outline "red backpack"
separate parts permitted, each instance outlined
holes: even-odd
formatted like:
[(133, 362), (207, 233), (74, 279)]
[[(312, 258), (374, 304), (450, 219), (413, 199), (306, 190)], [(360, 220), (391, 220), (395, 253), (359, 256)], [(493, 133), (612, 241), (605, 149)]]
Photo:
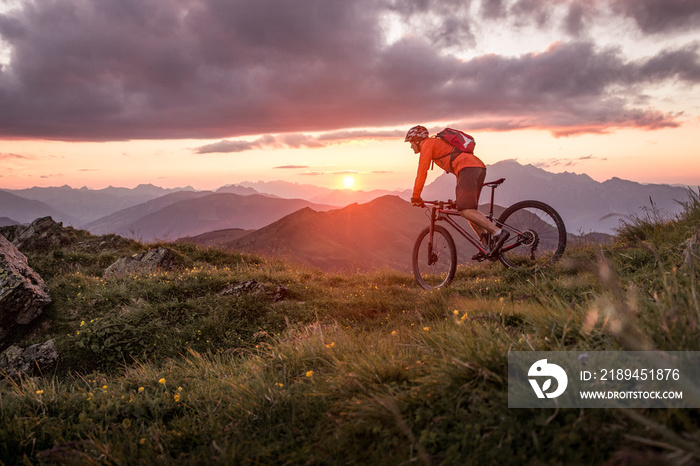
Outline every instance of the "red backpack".
[(453, 151), (439, 158), (450, 156), (449, 172), (453, 172), (452, 163), (458, 155), (464, 152), (466, 153), (473, 154), (476, 143), (473, 137), (459, 130), (450, 128), (446, 128), (436, 134), (436, 137), (440, 138), (454, 147)]
[(444, 140), (457, 149), (458, 151), (473, 154), (476, 142), (473, 137), (459, 130), (448, 128), (447, 128), (437, 133), (436, 136)]

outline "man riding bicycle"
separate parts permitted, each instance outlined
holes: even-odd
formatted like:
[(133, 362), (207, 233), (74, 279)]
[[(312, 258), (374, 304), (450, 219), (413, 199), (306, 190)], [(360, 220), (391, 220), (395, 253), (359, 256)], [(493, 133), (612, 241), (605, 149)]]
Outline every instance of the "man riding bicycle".
[[(455, 148), (443, 139), (429, 136), (429, 132), (424, 126), (418, 125), (410, 129), (405, 138), (405, 142), (409, 142), (415, 154), (420, 154), (417, 173), (411, 201), (414, 206), (424, 206), (421, 196), (430, 166), (433, 162), (449, 173), (457, 174), (456, 193), (456, 205), (460, 215), (466, 219), (485, 247), (490, 252), (486, 255), (480, 252), (471, 259), (478, 260), (495, 257), (510, 235), (507, 231), (500, 229), (486, 218), (484, 214), (477, 210), (479, 197), (486, 173), (486, 168), (483, 162), (472, 153), (460, 152), (455, 158), (451, 157)], [(486, 244), (487, 232), (493, 235), (490, 247)]]

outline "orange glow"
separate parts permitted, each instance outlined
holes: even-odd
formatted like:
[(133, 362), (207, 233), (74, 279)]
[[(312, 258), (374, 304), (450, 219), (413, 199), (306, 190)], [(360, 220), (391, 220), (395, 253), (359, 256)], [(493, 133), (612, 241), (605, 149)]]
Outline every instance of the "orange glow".
[[(191, 186), (197, 189), (212, 189), (245, 181), (276, 180), (334, 188), (370, 190), (377, 189), (409, 189), (414, 183), (418, 159), (400, 136), (392, 140), (372, 141), (346, 141), (322, 148), (292, 148), (260, 149), (237, 153), (196, 153), (195, 148), (214, 141), (190, 140), (156, 140), (77, 143), (41, 140), (3, 140), (0, 149), (0, 189), (21, 189), (36, 186), (67, 186), (100, 189), (112, 186), (132, 188), (139, 184), (151, 183), (164, 188)], [(683, 127), (644, 131), (628, 128), (604, 134), (587, 134), (555, 138), (550, 132), (532, 129), (507, 132), (471, 131), (477, 140), (476, 154), (488, 165), (513, 158), (523, 165), (531, 164), (555, 173), (565, 171), (587, 174), (597, 181), (604, 181), (615, 176), (636, 182), (700, 185), (700, 165), (693, 142), (700, 129), (700, 120), (689, 120)], [(427, 185), (443, 173), (440, 169), (429, 171)], [(430, 127), (445, 126), (441, 122)]]

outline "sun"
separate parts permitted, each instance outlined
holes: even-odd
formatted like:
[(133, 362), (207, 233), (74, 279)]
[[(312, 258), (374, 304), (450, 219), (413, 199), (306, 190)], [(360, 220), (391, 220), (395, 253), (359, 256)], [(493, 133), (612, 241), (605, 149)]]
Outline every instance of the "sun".
[(343, 183), (344, 187), (348, 189), (352, 188), (354, 186), (355, 182), (355, 180), (353, 176), (349, 176), (349, 175), (345, 177), (344, 176)]

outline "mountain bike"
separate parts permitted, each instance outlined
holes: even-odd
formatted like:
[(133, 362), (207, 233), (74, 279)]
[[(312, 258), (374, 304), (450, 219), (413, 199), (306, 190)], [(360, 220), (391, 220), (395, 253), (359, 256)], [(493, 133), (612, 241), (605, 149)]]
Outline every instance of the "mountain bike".
[[(498, 180), (485, 183), (481, 186), (491, 188), (489, 211), (487, 218), (500, 228), (510, 232), (510, 236), (499, 251), (492, 252), (477, 239), (474, 233), (467, 231), (455, 221), (454, 217), (462, 218), (453, 201), (424, 201), (429, 211), (430, 225), (420, 232), (415, 243), (412, 260), (414, 275), (419, 284), (426, 289), (434, 289), (448, 286), (454, 278), (457, 265), (457, 253), (454, 240), (448, 229), (436, 222), (445, 222), (480, 251), (479, 260), (498, 260), (509, 268), (533, 268), (542, 267), (558, 260), (562, 255), (566, 246), (567, 235), (564, 223), (558, 213), (550, 206), (540, 201), (528, 200), (518, 202), (505, 209), (494, 222), (494, 201), (495, 189), (504, 182), (505, 177)], [(487, 234), (486, 244), (491, 244), (491, 235)]]

